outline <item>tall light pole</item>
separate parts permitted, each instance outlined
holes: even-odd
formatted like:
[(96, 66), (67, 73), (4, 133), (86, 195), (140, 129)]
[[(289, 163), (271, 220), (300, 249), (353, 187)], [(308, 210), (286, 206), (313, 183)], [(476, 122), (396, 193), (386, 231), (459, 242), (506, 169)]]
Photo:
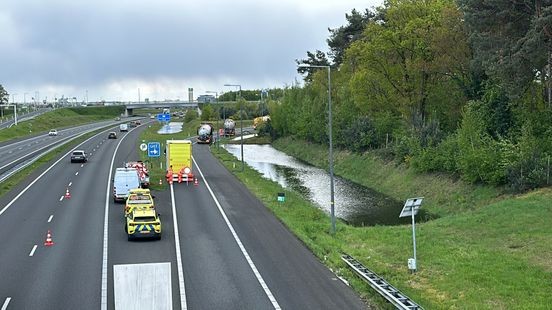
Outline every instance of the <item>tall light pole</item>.
[(138, 88), (138, 105), (140, 102), (140, 88)]
[[(244, 169), (244, 163), (243, 144), (243, 108), (242, 110), (243, 105), (240, 101), (240, 123), (241, 151), (241, 156), (242, 166), (241, 170), (243, 173)], [(224, 86), (231, 87), (238, 87), (239, 89), (239, 99), (241, 99), (241, 85), (239, 84), (224, 84)]]
[(330, 184), (330, 191), (331, 231), (332, 234), (335, 234), (336, 229), (335, 212), (334, 186), (333, 160), (333, 150), (332, 127), (332, 114), (331, 91), (331, 67), (328, 65), (318, 65), (300, 64), (299, 67), (310, 68), (323, 68), (327, 69), (328, 77), (328, 114), (329, 122), (328, 120), (329, 132), (329, 162)]
[[(219, 130), (219, 122), (220, 114), (221, 113), (217, 112), (217, 119), (216, 117), (217, 125), (217, 134), (216, 132), (217, 139), (216, 143), (217, 145), (217, 149), (219, 146), (220, 137)], [(215, 99), (218, 106), (218, 92), (214, 91), (206, 91), (206, 93), (214, 93), (215, 95)]]

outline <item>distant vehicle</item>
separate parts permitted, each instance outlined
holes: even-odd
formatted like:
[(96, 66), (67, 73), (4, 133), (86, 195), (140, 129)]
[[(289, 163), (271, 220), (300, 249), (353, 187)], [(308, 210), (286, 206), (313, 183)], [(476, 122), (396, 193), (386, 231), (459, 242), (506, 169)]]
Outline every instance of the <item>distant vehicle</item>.
[(129, 123), (129, 127), (132, 128), (133, 128), (137, 126), (137, 122), (136, 121), (132, 121)]
[(120, 124), (119, 128), (120, 130), (120, 132), (127, 132), (128, 130), (128, 125), (126, 124)]
[(253, 129), (255, 129), (256, 130), (258, 126), (270, 120), (270, 116), (262, 116), (260, 117), (254, 118), (253, 123)]
[(109, 132), (108, 137), (108, 139), (117, 139), (117, 136), (115, 132)]
[(140, 182), (137, 170), (133, 168), (116, 168), (115, 175), (113, 181), (113, 196), (114, 202), (125, 201), (128, 197), (130, 190), (135, 189), (140, 187)]
[(151, 114), (150, 119), (155, 119), (155, 117), (156, 116), (152, 115)]
[(135, 123), (136, 125), (140, 125), (141, 123), (141, 121), (140, 120), (136, 120)]
[(151, 238), (159, 240), (161, 239), (161, 222), (158, 215), (155, 210), (151, 209), (152, 210), (135, 210), (129, 214), (126, 218), (125, 230), (128, 236), (128, 240), (130, 241), (136, 238)]
[(77, 150), (73, 151), (70, 158), (71, 158), (71, 163), (77, 162), (81, 162), (83, 163), (87, 162), (87, 160), (86, 153), (82, 150)]
[(116, 117), (115, 120), (115, 121), (119, 121), (122, 119), (120, 117)]
[(234, 136), (235, 134), (235, 121), (229, 118), (224, 121), (224, 136)]
[(168, 180), (182, 182), (182, 181), (187, 182), (193, 181), (194, 177), (192, 170), (192, 142), (189, 140), (166, 140), (166, 165), (168, 168), (166, 176)]
[(209, 144), (212, 142), (213, 134), (213, 128), (211, 124), (207, 123), (202, 123), (204, 124), (201, 124), (197, 131), (198, 136), (197, 141), (197, 143), (202, 144)]
[(53, 129), (49, 131), (48, 135), (51, 136), (57, 136), (58, 134), (57, 130), (55, 129)]
[(170, 114), (170, 109), (169, 108), (165, 108), (164, 110), (163, 108), (163, 114)]

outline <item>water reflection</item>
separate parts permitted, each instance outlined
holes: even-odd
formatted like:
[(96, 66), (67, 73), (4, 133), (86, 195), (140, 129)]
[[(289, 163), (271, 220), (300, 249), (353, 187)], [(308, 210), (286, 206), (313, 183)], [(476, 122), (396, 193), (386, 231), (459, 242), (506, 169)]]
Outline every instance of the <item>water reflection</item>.
[[(244, 161), (267, 178), (275, 181), (286, 188), (290, 188), (304, 195), (322, 209), (329, 213), (330, 209), (330, 180), (329, 175), (325, 170), (311, 166), (275, 149), (269, 145), (244, 145)], [(339, 177), (335, 177), (335, 208), (336, 216), (353, 225), (393, 225), (401, 223), (408, 223), (409, 219), (399, 219), (398, 216), (402, 207), (403, 203), (365, 187)], [(223, 147), (240, 160), (240, 145), (232, 144)]]

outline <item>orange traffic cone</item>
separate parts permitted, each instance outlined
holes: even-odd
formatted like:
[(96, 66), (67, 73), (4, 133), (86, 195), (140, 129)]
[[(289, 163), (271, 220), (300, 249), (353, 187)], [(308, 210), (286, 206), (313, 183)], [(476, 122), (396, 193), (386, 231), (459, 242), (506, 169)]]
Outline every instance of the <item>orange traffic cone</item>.
[(196, 178), (194, 178), (194, 186), (198, 186), (198, 179)]
[(71, 197), (71, 193), (70, 195), (69, 190), (67, 187), (66, 192), (64, 196), (65, 199), (70, 199)]
[(159, 185), (162, 185), (162, 179), (159, 179)]
[(45, 243), (43, 244), (46, 246), (50, 246), (54, 245), (54, 243), (52, 239), (52, 236), (50, 230), (48, 230)]

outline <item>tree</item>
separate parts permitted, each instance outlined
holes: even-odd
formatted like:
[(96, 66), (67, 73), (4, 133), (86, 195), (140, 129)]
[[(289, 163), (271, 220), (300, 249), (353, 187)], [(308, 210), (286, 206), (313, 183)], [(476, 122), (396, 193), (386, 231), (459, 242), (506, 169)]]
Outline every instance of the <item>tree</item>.
[(2, 85), (0, 83), (0, 104), (8, 104), (9, 100), (9, 95)]
[[(325, 53), (317, 49), (315, 53), (307, 51), (307, 59), (296, 60), (297, 65), (306, 65), (327, 66), (331, 64), (327, 58)], [(302, 67), (298, 67), (296, 71), (300, 74), (305, 75), (304, 80), (309, 83), (312, 82), (313, 77), (313, 73), (316, 68)]]
[(330, 50), (329, 54), (332, 59), (335, 66), (339, 66), (342, 62), (346, 50), (351, 44), (353, 42), (357, 40), (361, 37), (363, 31), (368, 23), (376, 18), (376, 14), (368, 9), (367, 8), (363, 14), (354, 9), (353, 9), (350, 14), (345, 14), (347, 25), (343, 26), (334, 29), (328, 28), (331, 36), (326, 40)]
[(201, 119), (202, 121), (206, 121), (211, 120), (215, 118), (215, 114), (214, 110), (212, 106), (208, 104), (205, 104), (202, 110)]
[(470, 38), (475, 48), (475, 58), (480, 61), (488, 74), (498, 79), (505, 89), (509, 90), (509, 96), (516, 99), (522, 97), (536, 79), (540, 79), (544, 95), (543, 98), (547, 98), (549, 107), (552, 103), (551, 83), (552, 47), (552, 0), (459, 0), (460, 7), (465, 12), (465, 21), (470, 31)]

